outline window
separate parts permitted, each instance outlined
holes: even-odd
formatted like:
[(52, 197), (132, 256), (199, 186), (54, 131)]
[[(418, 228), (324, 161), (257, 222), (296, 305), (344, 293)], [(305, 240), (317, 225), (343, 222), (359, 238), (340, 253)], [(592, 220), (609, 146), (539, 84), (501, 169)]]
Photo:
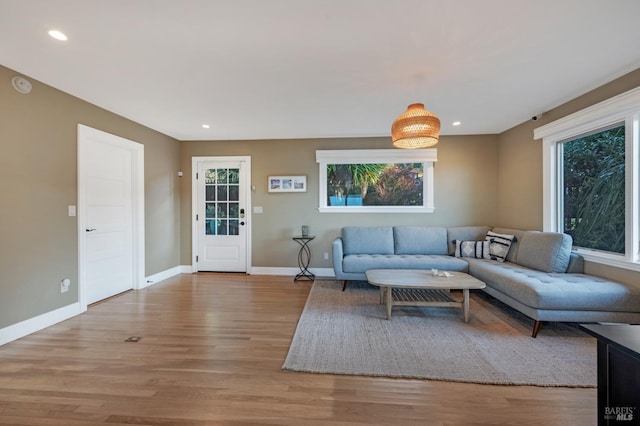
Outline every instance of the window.
[(559, 157), (562, 168), (562, 209), (563, 231), (572, 236), (574, 246), (584, 248), (619, 254), (624, 254), (625, 248), (625, 126), (622, 124), (558, 144)]
[(316, 160), (319, 164), (319, 211), (326, 212), (433, 212), (433, 164), (437, 159), (437, 149), (405, 150), (389, 149), (391, 150), (344, 150), (316, 151)]
[(544, 230), (563, 232), (573, 236), (574, 250), (583, 255), (587, 260), (640, 271), (640, 188), (639, 184), (640, 166), (639, 156), (640, 122), (640, 87), (536, 129), (533, 134), (535, 139), (543, 138), (544, 220)]

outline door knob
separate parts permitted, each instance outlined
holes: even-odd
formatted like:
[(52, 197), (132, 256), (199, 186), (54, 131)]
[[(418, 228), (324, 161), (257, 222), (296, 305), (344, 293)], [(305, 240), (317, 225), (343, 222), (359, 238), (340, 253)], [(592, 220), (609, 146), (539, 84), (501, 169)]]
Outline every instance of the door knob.
[(90, 228), (92, 229), (86, 228), (86, 232), (92, 232), (96, 230), (95, 228)]

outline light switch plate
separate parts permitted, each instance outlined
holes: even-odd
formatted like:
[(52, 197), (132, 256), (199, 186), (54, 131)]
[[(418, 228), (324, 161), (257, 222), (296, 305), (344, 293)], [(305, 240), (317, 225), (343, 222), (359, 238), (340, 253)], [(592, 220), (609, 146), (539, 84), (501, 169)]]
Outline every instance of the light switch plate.
[(75, 205), (72, 205), (68, 206), (68, 216), (71, 217), (75, 217), (76, 215), (76, 207)]
[(256, 214), (262, 214), (263, 212), (263, 207), (261, 206), (254, 206), (253, 209), (253, 213)]

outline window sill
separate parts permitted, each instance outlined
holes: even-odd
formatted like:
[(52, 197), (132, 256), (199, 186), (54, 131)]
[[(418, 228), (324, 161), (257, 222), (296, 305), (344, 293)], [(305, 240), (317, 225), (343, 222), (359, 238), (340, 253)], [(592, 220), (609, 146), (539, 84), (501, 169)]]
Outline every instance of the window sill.
[(318, 211), (322, 213), (433, 213), (435, 208), (417, 206), (419, 207), (405, 206), (352, 206), (344, 207), (336, 206), (332, 206), (330, 207), (319, 207)]
[(581, 255), (584, 259), (586, 261), (619, 268), (636, 271), (640, 272), (640, 263), (629, 260), (621, 256), (619, 256), (582, 249), (583, 250), (574, 250), (576, 253)]

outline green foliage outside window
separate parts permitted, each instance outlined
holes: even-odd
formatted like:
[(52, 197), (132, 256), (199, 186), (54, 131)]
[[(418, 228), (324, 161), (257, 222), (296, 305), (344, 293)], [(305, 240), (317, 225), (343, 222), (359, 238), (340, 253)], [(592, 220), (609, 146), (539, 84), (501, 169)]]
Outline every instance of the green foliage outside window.
[(327, 164), (327, 206), (350, 206), (354, 205), (371, 206), (421, 206), (423, 202), (423, 163), (393, 163), (389, 164)]
[(563, 143), (563, 172), (564, 232), (572, 236), (575, 246), (623, 254), (625, 250), (625, 126), (616, 127)]

